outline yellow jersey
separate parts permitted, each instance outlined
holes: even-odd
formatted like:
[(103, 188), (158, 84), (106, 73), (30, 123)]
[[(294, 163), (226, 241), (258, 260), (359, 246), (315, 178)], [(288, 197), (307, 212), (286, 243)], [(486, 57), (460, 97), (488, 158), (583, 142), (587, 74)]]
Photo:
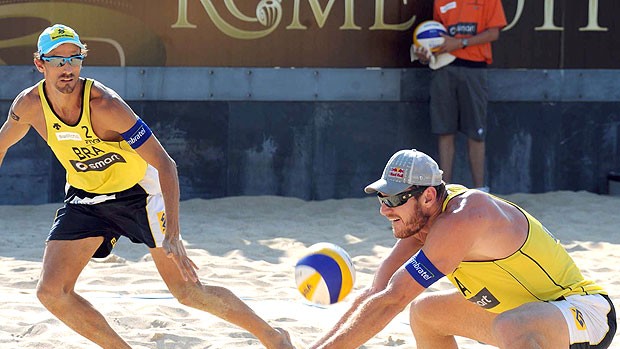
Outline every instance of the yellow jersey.
[(147, 167), (146, 161), (135, 152), (126, 141), (113, 142), (102, 140), (93, 132), (90, 111), (90, 93), (94, 81), (86, 78), (82, 100), (82, 111), (77, 123), (73, 125), (68, 125), (57, 116), (48, 103), (44, 90), (44, 79), (39, 83), (38, 89), (44, 113), (47, 133), (47, 143), (67, 173), (66, 177), (67, 183), (76, 188), (89, 192), (98, 194), (115, 193), (132, 187), (140, 181), (145, 175)]
[[(501, 313), (529, 302), (558, 300), (571, 295), (606, 294), (604, 289), (591, 280), (585, 279), (573, 260), (557, 239), (535, 218), (513, 203), (497, 198), (514, 206), (525, 216), (528, 222), (528, 235), (523, 245), (511, 255), (502, 259), (489, 261), (461, 262), (457, 268), (447, 276), (454, 286), (458, 288), (465, 298), (494, 313)], [(442, 210), (445, 210), (446, 206), (451, 199), (469, 190), (461, 185), (447, 185), (448, 197), (444, 200)]]

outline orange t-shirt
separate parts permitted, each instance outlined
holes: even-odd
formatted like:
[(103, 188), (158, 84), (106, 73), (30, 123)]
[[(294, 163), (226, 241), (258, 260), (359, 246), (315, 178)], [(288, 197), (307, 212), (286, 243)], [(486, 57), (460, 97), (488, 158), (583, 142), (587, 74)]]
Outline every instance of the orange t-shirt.
[[(434, 5), (434, 20), (441, 22), (446, 28), (449, 35), (458, 38), (465, 38), (473, 36), (490, 28), (498, 27), (500, 29), (507, 25), (503, 8), (500, 0), (435, 0)], [(479, 45), (472, 45), (465, 48), (456, 50), (450, 53), (458, 58), (466, 60), (480, 62), (484, 61), (488, 64), (492, 63), (492, 57), (491, 42)]]

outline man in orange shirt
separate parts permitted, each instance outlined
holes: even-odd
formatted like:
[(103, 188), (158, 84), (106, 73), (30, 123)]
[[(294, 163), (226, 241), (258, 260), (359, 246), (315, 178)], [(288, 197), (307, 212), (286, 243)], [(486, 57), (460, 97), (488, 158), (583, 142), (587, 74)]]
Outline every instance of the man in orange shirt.
[[(430, 86), (430, 109), (432, 132), (438, 135), (439, 157), (440, 166), (444, 171), (444, 180), (449, 184), (452, 180), (452, 171), (455, 148), (455, 135), (457, 131), (465, 134), (468, 138), (468, 150), (473, 186), (486, 191), (484, 174), (485, 158), (485, 146), (488, 93), (487, 72), (485, 68), (492, 63), (491, 42), (498, 39), (500, 30), (507, 24), (503, 8), (500, 0), (434, 0), (434, 20), (441, 22), (447, 29), (448, 35), (444, 36), (445, 40), (436, 55), (449, 53), (457, 58), (449, 65), (433, 71)], [(418, 47), (415, 52), (422, 63), (428, 62), (429, 53), (424, 47)]]

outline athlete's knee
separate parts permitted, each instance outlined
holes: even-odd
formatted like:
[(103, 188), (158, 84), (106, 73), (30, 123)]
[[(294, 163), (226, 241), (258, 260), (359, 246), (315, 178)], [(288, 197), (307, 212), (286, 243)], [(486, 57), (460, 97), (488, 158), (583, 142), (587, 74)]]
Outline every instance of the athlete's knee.
[(200, 283), (193, 283), (188, 281), (181, 284), (173, 285), (169, 288), (171, 293), (177, 300), (181, 304), (192, 307), (196, 307), (198, 304), (203, 287)]
[(63, 300), (72, 290), (63, 287), (57, 283), (40, 280), (37, 286), (36, 291), (36, 295), (40, 302), (44, 305), (48, 307)]
[(423, 294), (413, 301), (410, 306), (410, 323), (413, 330), (420, 329), (423, 327), (427, 327), (435, 323), (442, 308), (438, 303), (440, 300), (428, 293), (427, 294)]
[(492, 324), (492, 333), (499, 344), (500, 348), (538, 348), (545, 344), (545, 338), (539, 333), (532, 329), (525, 323), (523, 318), (517, 314), (512, 314), (508, 312), (500, 314), (495, 318)]

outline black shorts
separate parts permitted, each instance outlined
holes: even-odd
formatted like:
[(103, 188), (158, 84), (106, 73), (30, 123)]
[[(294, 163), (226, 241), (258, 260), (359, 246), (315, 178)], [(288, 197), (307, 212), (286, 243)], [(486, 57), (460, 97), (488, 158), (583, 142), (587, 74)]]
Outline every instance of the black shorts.
[(85, 238), (102, 236), (104, 240), (93, 256), (97, 258), (107, 257), (120, 237), (125, 236), (135, 243), (141, 243), (153, 248), (161, 246), (165, 232), (165, 218), (164, 203), (161, 193), (149, 194), (138, 184), (133, 187), (118, 193), (104, 194), (94, 194), (69, 186), (65, 200), (65, 205), (58, 210), (47, 240), (77, 240)]

